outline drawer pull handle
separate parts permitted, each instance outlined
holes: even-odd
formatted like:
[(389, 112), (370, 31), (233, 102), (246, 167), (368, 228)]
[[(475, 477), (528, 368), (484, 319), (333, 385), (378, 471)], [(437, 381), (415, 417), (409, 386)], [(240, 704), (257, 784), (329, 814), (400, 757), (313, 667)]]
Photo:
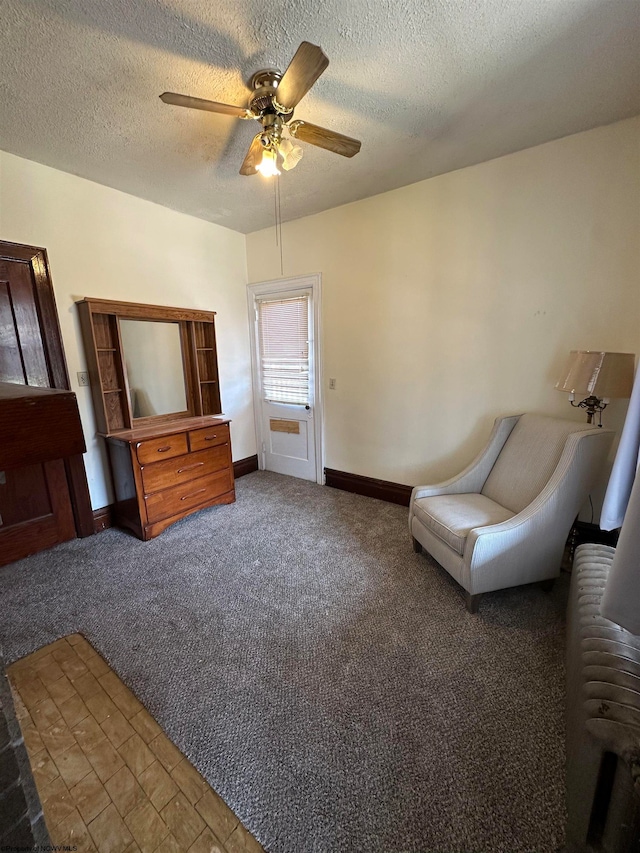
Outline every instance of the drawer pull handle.
[(185, 466), (177, 470), (177, 473), (180, 474), (187, 471), (203, 466), (205, 464), (202, 462), (198, 462), (191, 465)]
[(209, 441), (214, 440), (218, 437), (216, 436), (218, 435), (214, 434), (205, 437), (205, 441)]
[(195, 496), (203, 492), (205, 492), (208, 490), (205, 488), (203, 488), (196, 491), (186, 495), (185, 495), (179, 499), (183, 501)]
[(157, 452), (162, 453), (169, 451), (171, 449), (171, 445), (169, 445), (159, 448), (157, 448)]

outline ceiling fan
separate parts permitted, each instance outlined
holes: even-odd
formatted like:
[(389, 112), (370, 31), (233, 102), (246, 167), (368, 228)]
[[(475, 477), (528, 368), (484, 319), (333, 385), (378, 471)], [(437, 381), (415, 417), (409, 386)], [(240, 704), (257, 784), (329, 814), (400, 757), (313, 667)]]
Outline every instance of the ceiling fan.
[(240, 170), (240, 175), (252, 175), (259, 171), (266, 176), (280, 175), (278, 164), (287, 169), (293, 168), (302, 157), (302, 149), (291, 140), (299, 140), (350, 158), (358, 153), (361, 147), (360, 141), (302, 120), (293, 120), (293, 110), (328, 66), (329, 61), (320, 47), (305, 41), (300, 44), (284, 75), (276, 69), (263, 69), (253, 74), (249, 86), (253, 90), (246, 108), (169, 92), (159, 95), (162, 101), (169, 104), (256, 120), (262, 125), (262, 130), (254, 137)]

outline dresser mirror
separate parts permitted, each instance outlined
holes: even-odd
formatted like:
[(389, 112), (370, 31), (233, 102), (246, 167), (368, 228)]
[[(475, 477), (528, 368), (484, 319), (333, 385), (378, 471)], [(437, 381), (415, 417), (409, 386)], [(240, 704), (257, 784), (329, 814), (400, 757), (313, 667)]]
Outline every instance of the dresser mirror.
[(188, 411), (184, 365), (179, 323), (173, 322), (121, 319), (119, 325), (133, 420), (179, 413)]
[(216, 313), (203, 311), (87, 298), (77, 303), (85, 347), (91, 387), (99, 433), (106, 436), (120, 431), (172, 422), (180, 419), (221, 414), (214, 320)]

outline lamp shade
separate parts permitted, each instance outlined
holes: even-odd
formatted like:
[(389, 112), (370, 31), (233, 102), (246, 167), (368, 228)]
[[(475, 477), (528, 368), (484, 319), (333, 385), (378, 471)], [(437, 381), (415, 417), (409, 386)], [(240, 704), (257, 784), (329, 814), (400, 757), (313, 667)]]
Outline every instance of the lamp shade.
[(629, 398), (633, 384), (635, 355), (631, 353), (601, 352), (591, 351), (571, 351), (570, 355), (564, 370), (555, 386), (557, 390), (571, 393), (580, 396), (594, 396), (601, 399), (618, 398)]

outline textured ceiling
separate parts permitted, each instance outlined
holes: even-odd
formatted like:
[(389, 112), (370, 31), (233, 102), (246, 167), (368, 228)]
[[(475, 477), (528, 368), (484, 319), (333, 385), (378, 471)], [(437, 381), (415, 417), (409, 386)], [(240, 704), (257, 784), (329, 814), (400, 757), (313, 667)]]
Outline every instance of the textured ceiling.
[(271, 66), (284, 70), (302, 39), (321, 45), (331, 64), (299, 106), (295, 116), (363, 140), (361, 153), (350, 160), (305, 144), (302, 163), (280, 179), (283, 220), (296, 218), (573, 133), (640, 113), (640, 0), (305, 0), (15, 0), (0, 0), (0, 148), (245, 233), (273, 224), (273, 184), (260, 176), (242, 177), (237, 173), (257, 125), (230, 117), (167, 106), (157, 96), (166, 90), (242, 105), (247, 101), (246, 83), (256, 69)]

